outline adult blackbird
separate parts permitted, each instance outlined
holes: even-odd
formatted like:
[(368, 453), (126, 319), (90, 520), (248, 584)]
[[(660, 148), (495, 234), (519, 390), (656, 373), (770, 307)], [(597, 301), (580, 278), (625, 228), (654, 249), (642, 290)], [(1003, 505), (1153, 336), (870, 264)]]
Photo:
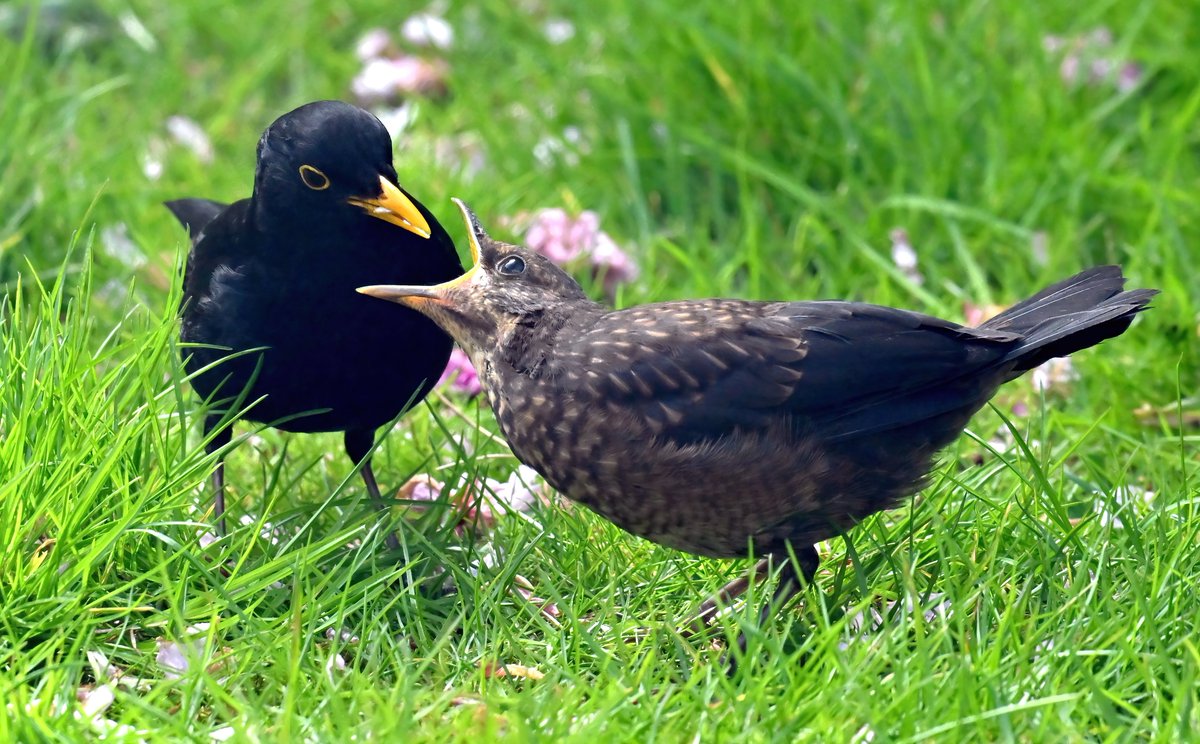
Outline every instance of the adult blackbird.
[[(258, 143), (253, 195), (230, 205), (204, 199), (182, 199), (165, 204), (191, 233), (192, 246), (184, 274), (181, 337), (190, 346), (183, 351), (194, 389), (210, 403), (204, 433), (216, 432), (206, 449), (216, 452), (231, 440), (230, 418), (241, 417), (293, 432), (343, 431), (346, 452), (360, 470), (374, 504), (384, 506), (369, 460), (375, 430), (424, 397), (447, 364), (452, 340), (418, 312), (378, 303), (354, 293), (356, 287), (384, 276), (395, 282), (437, 283), (458, 276), (463, 270), (452, 241), (429, 211), (398, 186), (389, 133), (375, 116), (350, 104), (321, 100), (301, 106), (272, 122)], [(222, 456), (211, 477), (219, 526), (224, 533), (224, 465)]]
[[(679, 550), (711, 557), (766, 556), (784, 560), (773, 606), (784, 602), (799, 589), (796, 568), (810, 582), (819, 562), (814, 545), (921, 488), (937, 451), (952, 441), (1001, 384), (1054, 357), (1066, 355), (1122, 333), (1156, 290), (1125, 291), (1119, 266), (1096, 267), (1053, 285), (974, 329), (919, 313), (855, 302), (758, 302), (724, 299), (674, 301), (611, 311), (591, 301), (569, 275), (533, 251), (491, 240), (460, 201), (476, 264), (460, 278), (432, 286), (366, 286), (358, 291), (417, 309), (446, 329), (471, 356), (504, 435), (519, 459), (539, 471), (553, 487), (632, 533)], [(748, 583), (740, 579), (701, 606), (704, 620)]]

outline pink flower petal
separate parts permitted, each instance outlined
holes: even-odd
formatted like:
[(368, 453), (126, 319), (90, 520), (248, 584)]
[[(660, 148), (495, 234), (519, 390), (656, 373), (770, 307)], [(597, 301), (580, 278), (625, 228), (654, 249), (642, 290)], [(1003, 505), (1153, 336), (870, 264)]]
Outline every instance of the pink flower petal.
[(453, 391), (472, 396), (482, 393), (482, 385), (478, 375), (468, 355), (456, 346), (452, 352), (446, 368), (438, 381), (438, 386), (448, 383)]

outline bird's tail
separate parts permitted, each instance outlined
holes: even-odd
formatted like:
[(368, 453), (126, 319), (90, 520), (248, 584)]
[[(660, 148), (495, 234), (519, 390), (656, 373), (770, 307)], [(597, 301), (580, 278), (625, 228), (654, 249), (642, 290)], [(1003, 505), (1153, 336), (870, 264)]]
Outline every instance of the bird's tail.
[(1136, 314), (1147, 307), (1149, 300), (1159, 292), (1154, 289), (1123, 290), (1125, 280), (1119, 266), (1102, 266), (1089, 269), (1049, 287), (983, 323), (980, 328), (1018, 333), (1024, 340), (1013, 348), (1009, 360), (1015, 360), (1014, 376), (1038, 366), (1051, 358), (1065, 356), (1121, 334), (1128, 328)]
[(163, 203), (189, 232), (194, 243), (208, 223), (227, 207), (227, 204), (203, 198), (184, 198)]

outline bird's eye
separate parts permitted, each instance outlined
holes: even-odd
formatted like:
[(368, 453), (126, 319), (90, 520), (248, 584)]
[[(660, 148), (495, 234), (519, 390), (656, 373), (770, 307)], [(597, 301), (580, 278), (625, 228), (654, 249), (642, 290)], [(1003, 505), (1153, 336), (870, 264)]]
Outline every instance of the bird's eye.
[(308, 188), (319, 191), (329, 188), (330, 184), (330, 179), (320, 170), (310, 165), (305, 164), (300, 166), (299, 171), (301, 179)]
[(508, 276), (514, 276), (522, 274), (525, 270), (526, 266), (525, 262), (520, 256), (510, 255), (500, 260), (496, 265), (496, 271), (500, 274)]

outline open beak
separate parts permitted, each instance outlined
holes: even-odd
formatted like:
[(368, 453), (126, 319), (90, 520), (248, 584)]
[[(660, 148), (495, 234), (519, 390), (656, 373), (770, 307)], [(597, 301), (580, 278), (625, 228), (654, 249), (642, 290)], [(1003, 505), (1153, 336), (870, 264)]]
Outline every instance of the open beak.
[(472, 267), (459, 277), (436, 285), (375, 285), (360, 287), (355, 291), (363, 294), (395, 302), (417, 310), (428, 301), (444, 305), (452, 304), (449, 295), (457, 288), (473, 282), (480, 271), (480, 237), (482, 230), (477, 218), (462, 200), (454, 197), (452, 200), (459, 208), (466, 226), (472, 260)]
[(363, 209), (367, 214), (404, 229), (426, 239), (431, 238), (431, 231), (428, 222), (410, 198), (384, 176), (380, 176), (379, 180), (383, 196), (368, 198), (349, 198), (348, 202)]

